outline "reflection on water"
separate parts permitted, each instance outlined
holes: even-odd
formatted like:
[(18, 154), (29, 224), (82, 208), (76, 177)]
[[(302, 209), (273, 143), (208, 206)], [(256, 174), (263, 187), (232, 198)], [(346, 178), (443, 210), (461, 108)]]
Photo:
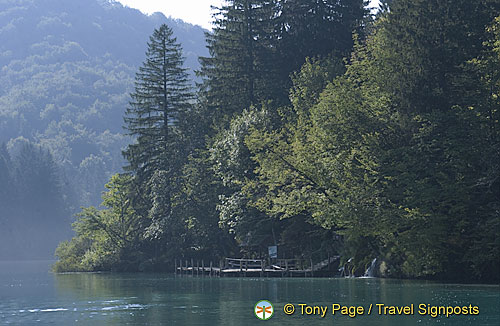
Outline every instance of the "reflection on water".
[[(295, 278), (273, 279), (182, 277), (165, 274), (128, 274), (82, 273), (54, 275), (47, 272), (49, 262), (0, 262), (0, 324), (29, 325), (202, 325), (252, 325), (262, 322), (254, 317), (253, 309), (256, 302), (262, 299), (270, 300), (275, 306), (275, 315), (265, 323), (272, 325), (302, 325), (307, 322), (316, 325), (340, 324), (345, 325), (432, 325), (436, 323), (443, 325), (500, 325), (499, 306), (499, 286), (449, 285), (425, 282), (372, 279), (313, 279)], [(466, 306), (470, 304), (480, 306), (480, 314), (476, 316), (431, 317), (418, 315), (408, 316), (380, 316), (374, 312), (369, 316), (365, 315), (352, 318), (345, 316), (331, 315), (331, 303), (340, 303), (346, 305), (362, 305), (367, 308), (371, 303), (383, 303), (387, 305), (404, 305), (424, 303), (434, 305)], [(301, 316), (298, 303), (328, 306), (329, 311), (324, 318), (317, 316)], [(286, 316), (282, 310), (285, 303), (293, 303), (298, 308), (293, 316)]]

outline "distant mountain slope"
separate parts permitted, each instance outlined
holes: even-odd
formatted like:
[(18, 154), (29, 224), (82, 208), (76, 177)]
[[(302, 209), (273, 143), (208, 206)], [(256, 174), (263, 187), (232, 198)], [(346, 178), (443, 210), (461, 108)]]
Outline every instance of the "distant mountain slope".
[(162, 23), (168, 24), (183, 47), (187, 68), (198, 69), (197, 57), (207, 55), (204, 38), (204, 31), (201, 27), (170, 19), (159, 13), (148, 16), (134, 9), (124, 7), (117, 2), (100, 0), (0, 0), (0, 142), (6, 142), (10, 151), (14, 153), (21, 143), (33, 142), (50, 149), (57, 163), (62, 166), (76, 194), (75, 206), (99, 203), (99, 195), (108, 176), (122, 167), (121, 149), (130, 141), (123, 134), (123, 114), (128, 102), (136, 70), (145, 57), (146, 43), (153, 30)]

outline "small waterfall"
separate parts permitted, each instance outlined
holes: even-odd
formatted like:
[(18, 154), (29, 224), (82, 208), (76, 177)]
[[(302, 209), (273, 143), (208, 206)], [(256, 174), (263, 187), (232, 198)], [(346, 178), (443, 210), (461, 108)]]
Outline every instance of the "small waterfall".
[(351, 271), (352, 267), (350, 265), (352, 261), (355, 258), (351, 257), (345, 264), (344, 262), (344, 266), (343, 266), (338, 269), (340, 273), (340, 277), (351, 277), (355, 275), (351, 275)]
[(377, 258), (374, 258), (371, 263), (371, 264), (367, 269), (364, 274), (364, 277), (374, 277), (374, 275), (373, 275), (376, 265)]

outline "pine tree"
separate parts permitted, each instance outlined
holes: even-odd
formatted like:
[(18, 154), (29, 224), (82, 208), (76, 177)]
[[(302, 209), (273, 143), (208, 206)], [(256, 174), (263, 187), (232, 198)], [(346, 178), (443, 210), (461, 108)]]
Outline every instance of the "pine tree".
[(363, 21), (367, 13), (364, 0), (329, 0), (325, 1), (309, 0), (282, 0), (279, 9), (281, 14), (278, 20), (279, 50), (281, 69), (284, 78), (294, 71), (298, 71), (305, 62), (305, 57), (323, 57), (333, 53), (340, 57), (348, 56), (353, 46), (352, 32), (362, 33)]
[[(150, 238), (155, 248), (155, 257), (158, 257), (157, 247), (166, 244), (163, 239), (167, 229), (173, 229), (174, 225), (164, 223), (175, 219), (182, 228), (182, 221), (176, 218), (174, 198), (181, 188), (181, 177), (182, 167), (187, 159), (187, 148), (184, 144), (183, 133), (188, 123), (187, 116), (190, 110), (193, 97), (188, 82), (188, 76), (183, 65), (184, 60), (181, 47), (176, 41), (172, 30), (165, 23), (153, 32), (149, 42), (145, 61), (136, 76), (135, 91), (131, 94), (132, 100), (125, 116), (126, 128), (132, 136), (136, 136), (136, 143), (129, 146), (123, 154), (130, 164), (127, 169), (135, 173), (135, 182), (138, 188), (133, 205), (138, 215), (149, 218), (143, 221), (145, 236)], [(162, 194), (157, 194), (160, 189)]]
[(129, 145), (124, 155), (130, 164), (127, 168), (136, 173), (141, 180), (147, 180), (157, 170), (170, 170), (181, 158), (179, 154), (179, 147), (177, 141), (179, 137), (178, 125), (184, 123), (183, 119), (190, 106), (191, 95), (186, 69), (182, 67), (184, 60), (181, 47), (176, 41), (172, 31), (167, 25), (164, 24), (155, 30), (148, 43), (148, 49), (146, 53), (146, 59), (136, 76), (135, 91), (131, 94), (132, 100), (126, 112), (125, 123), (130, 134), (138, 139), (135, 144)]
[(225, 123), (234, 114), (248, 108), (252, 105), (273, 98), (272, 94), (276, 92), (276, 67), (273, 63), (275, 56), (273, 21), (276, 11), (276, 1), (234, 0), (227, 5), (218, 8), (218, 12), (214, 14), (215, 22), (214, 32), (206, 34), (210, 57), (199, 58), (202, 66), (198, 74), (205, 79), (201, 87), (201, 94), (214, 115), (214, 120), (220, 123), (220, 119), (225, 116)]

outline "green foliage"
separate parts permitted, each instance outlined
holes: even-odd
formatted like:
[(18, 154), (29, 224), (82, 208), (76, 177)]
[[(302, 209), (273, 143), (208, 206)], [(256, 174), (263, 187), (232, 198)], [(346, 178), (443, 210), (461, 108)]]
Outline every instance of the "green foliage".
[[(465, 82), (464, 88), (468, 90), (465, 103), (456, 108), (462, 120), (474, 122), (473, 126), (468, 124), (469, 135), (474, 135), (473, 139), (467, 137), (463, 142), (468, 145), (465, 150), (474, 163), (475, 171), (469, 175), (471, 185), (474, 190), (472, 199), (476, 204), (474, 213), (479, 213), (479, 218), (472, 218), (467, 226), (470, 227), (469, 232), (470, 249), (465, 253), (464, 261), (472, 267), (476, 277), (495, 279), (498, 275), (494, 274), (499, 271), (500, 251), (500, 242), (498, 236), (498, 228), (500, 224), (500, 183), (498, 171), (500, 171), (500, 124), (499, 120), (500, 104), (500, 15), (487, 28), (488, 39), (484, 43), (483, 52), (476, 58), (469, 61), (465, 69), (466, 77), (462, 78), (462, 82)], [(463, 168), (470, 172), (470, 165)], [(468, 81), (468, 76), (474, 76)], [(471, 157), (471, 153), (476, 155)]]
[(112, 176), (110, 181), (106, 185), (107, 192), (102, 195), (104, 209), (99, 209), (92, 207), (83, 208), (77, 216), (77, 220), (73, 225), (76, 235), (71, 241), (61, 243), (56, 250), (56, 255), (59, 260), (54, 266), (54, 270), (58, 272), (73, 271), (89, 271), (119, 269), (125, 270), (130, 269), (137, 269), (138, 257), (140, 253), (140, 241), (142, 234), (140, 226), (142, 222), (141, 216), (131, 207), (131, 199), (133, 183), (130, 176), (117, 174)]
[(279, 10), (280, 14), (277, 20), (278, 50), (282, 59), (278, 63), (284, 78), (288, 78), (291, 73), (298, 71), (305, 62), (305, 58), (326, 57), (333, 54), (338, 57), (349, 56), (353, 44), (352, 33), (363, 33), (363, 25), (367, 15), (364, 0), (329, 0), (325, 1), (303, 0), (287, 0), (279, 2)]
[(183, 169), (184, 180), (181, 201), (182, 209), (181, 214), (186, 218), (186, 227), (189, 234), (189, 250), (184, 251), (186, 256), (194, 256), (205, 259), (228, 256), (234, 247), (234, 238), (224, 229), (219, 227), (219, 213), (216, 209), (219, 201), (219, 195), (222, 191), (222, 185), (212, 169), (212, 161), (207, 150), (199, 149), (191, 154), (188, 162)]
[[(69, 244), (62, 244), (58, 250), (59, 260), (56, 270), (64, 270), (68, 266), (76, 270), (147, 270), (167, 265), (174, 259), (188, 254), (192, 256), (200, 252), (208, 253), (207, 248), (220, 248), (209, 241), (214, 239), (223, 244), (217, 222), (212, 220), (203, 207), (193, 207), (193, 202), (215, 209), (215, 201), (202, 199), (203, 194), (197, 184), (205, 178), (197, 170), (206, 171), (204, 160), (196, 156), (204, 142), (206, 120), (202, 116), (203, 109), (192, 106), (192, 97), (186, 71), (183, 67), (182, 51), (169, 26), (161, 25), (151, 36), (145, 61), (136, 76), (136, 86), (125, 120), (129, 133), (136, 138), (136, 142), (128, 146), (123, 154), (129, 162), (130, 175), (114, 175), (106, 186), (108, 190), (103, 196), (103, 206), (108, 208), (100, 210), (93, 207), (83, 208), (74, 227), (77, 234)], [(86, 161), (90, 166), (99, 164), (98, 158)], [(194, 173), (186, 176), (186, 170)], [(82, 249), (81, 243), (88, 245)], [(206, 188), (210, 184), (202, 183)]]
[[(259, 176), (258, 186), (263, 190), (261, 198), (255, 197), (255, 205), (267, 213), (282, 219), (303, 220), (331, 231), (330, 235), (354, 233), (366, 237), (374, 234), (372, 212), (370, 208), (373, 204), (372, 194), (368, 185), (373, 184), (377, 177), (375, 172), (376, 162), (368, 153), (367, 145), (374, 142), (374, 124), (365, 125), (372, 113), (360, 109), (360, 104), (365, 94), (361, 91), (352, 92), (353, 84), (348, 77), (339, 77), (332, 84), (333, 74), (321, 73), (328, 70), (332, 62), (306, 63), (298, 76), (310, 76), (310, 78), (296, 78), (292, 98), (293, 107), (289, 111), (295, 114), (296, 119), (288, 119), (288, 123), (281, 130), (268, 133), (256, 131), (246, 140), (258, 164), (257, 172)], [(337, 242), (334, 252), (342, 249)], [(327, 85), (324, 90), (320, 85)]]
[[(498, 201), (497, 173), (484, 173), (496, 168), (499, 156), (496, 145), (498, 123), (492, 123), (497, 103), (485, 89), (485, 84), (493, 85), (484, 69), (484, 62), (497, 57), (490, 54), (493, 41), (486, 41), (485, 27), (491, 21), (490, 2), (474, 3), (474, 20), (463, 29), (470, 3), (399, 1), (392, 4), (391, 11), (380, 17), (365, 44), (357, 45), (345, 74), (326, 86), (319, 97), (307, 95), (308, 88), (299, 84), (292, 95), (292, 116), (281, 130), (269, 132), (265, 130), (256, 131), (246, 140), (257, 166), (258, 181), (252, 186), (261, 190), (261, 196), (255, 198), (255, 205), (267, 214), (287, 218), (305, 215), (314, 223), (335, 230), (344, 237), (344, 256), (354, 258), (354, 268), (362, 273), (362, 266), (374, 256), (383, 257), (392, 276), (417, 277), (433, 276), (458, 278), (476, 273), (473, 277), (491, 279), (498, 277), (485, 270), (498, 271), (498, 244), (483, 226), (498, 224), (494, 201)], [(481, 61), (483, 70), (471, 78), (471, 70), (479, 69)], [(311, 65), (305, 64), (303, 74), (311, 70)], [(477, 253), (479, 245), (487, 252)]]
[[(397, 265), (401, 266), (401, 275), (410, 276), (446, 275), (450, 278), (458, 278), (479, 272), (478, 265), (474, 266), (465, 259), (473, 247), (471, 238), (484, 236), (474, 231), (476, 226), (488, 224), (493, 211), (490, 204), (495, 196), (493, 192), (479, 186), (478, 182), (489, 163), (483, 158), (496, 137), (485, 129), (481, 117), (473, 112), (487, 106), (491, 109), (490, 95), (482, 91), (481, 73), (472, 77), (468, 62), (482, 55), (488, 35), (485, 30), (498, 10), (498, 5), (488, 1), (468, 2), (435, 1), (425, 2), (412, 2), (400, 1), (392, 4), (390, 13), (380, 21), (379, 29), (369, 45), (373, 70), (371, 76), (373, 82), (387, 92), (392, 107), (386, 116), (394, 122), (393, 127), (394, 132), (387, 136), (378, 155), (381, 160), (380, 171), (384, 178), (382, 190), (388, 200), (389, 207), (396, 208), (390, 222), (398, 227), (393, 234), (395, 238), (386, 237)], [(496, 249), (489, 251), (489, 260), (482, 263), (497, 271), (499, 265), (494, 262)], [(478, 278), (493, 279), (497, 276), (474, 274)]]
[(52, 267), (53, 271), (57, 273), (70, 272), (81, 272), (92, 271), (92, 267), (82, 263), (82, 258), (85, 254), (91, 247), (91, 240), (80, 237), (76, 237), (70, 241), (65, 241), (60, 243), (56, 249), (55, 254), (59, 259)]
[(215, 175), (222, 183), (223, 190), (219, 195), (217, 209), (219, 213), (219, 223), (221, 227), (234, 236), (237, 242), (243, 243), (247, 246), (265, 246), (274, 242), (271, 231), (273, 221), (254, 208), (248, 205), (248, 199), (241, 189), (248, 180), (252, 180), (255, 166), (250, 157), (250, 153), (244, 141), (246, 137), (253, 128), (269, 128), (271, 124), (268, 109), (252, 109), (244, 111), (239, 115), (232, 119), (229, 128), (220, 132), (214, 142), (210, 150), (211, 159)]
[(137, 137), (137, 144), (130, 144), (124, 155), (130, 163), (129, 169), (136, 172), (141, 179), (150, 177), (155, 170), (169, 170), (176, 160), (173, 149), (176, 141), (179, 137), (176, 127), (181, 119), (185, 119), (186, 112), (190, 107), (189, 101), (192, 97), (189, 87), (186, 70), (183, 66), (182, 50), (175, 38), (171, 29), (165, 24), (154, 31), (148, 44), (148, 49), (146, 53), (146, 60), (136, 76), (135, 91), (131, 94), (132, 102), (127, 110), (125, 119), (126, 127), (130, 135)]
[(201, 88), (201, 95), (209, 108), (216, 124), (225, 127), (228, 120), (232, 115), (250, 107), (250, 106), (270, 99), (280, 100), (275, 96), (285, 90), (278, 85), (281, 81), (276, 79), (277, 73), (274, 22), (277, 1), (234, 0), (221, 7), (214, 15), (215, 26), (213, 32), (206, 34), (208, 49), (211, 57), (200, 57), (201, 68), (198, 74), (204, 79)]
[(125, 121), (130, 134), (137, 137), (136, 143), (129, 145), (124, 154), (130, 164), (128, 169), (135, 174), (134, 182), (138, 185), (143, 201), (139, 210), (144, 216), (148, 216), (148, 223), (143, 231), (146, 238), (150, 240), (155, 249), (154, 255), (156, 260), (161, 256), (170, 259), (181, 253), (180, 248), (185, 248), (186, 238), (186, 223), (179, 213), (181, 204), (179, 200), (182, 190), (182, 170), (190, 150), (189, 141), (191, 137), (186, 135), (185, 131), (189, 130), (192, 116), (191, 94), (186, 71), (183, 67), (182, 49), (173, 36), (172, 30), (165, 24), (154, 31), (148, 44), (147, 58), (136, 77), (135, 93), (130, 94), (133, 100), (130, 104)]
[(207, 45), (211, 57), (200, 57), (201, 69), (199, 74), (203, 79), (201, 86), (201, 95), (205, 105), (211, 109), (215, 124), (220, 127), (227, 127), (228, 121), (232, 116), (253, 105), (257, 105), (263, 102), (272, 102), (272, 108), (288, 104), (287, 93), (290, 86), (290, 74), (299, 69), (307, 57), (327, 57), (333, 54), (337, 58), (348, 55), (353, 46), (352, 37), (353, 31), (361, 32), (362, 22), (366, 14), (362, 0), (322, 1), (271, 1), (235, 0), (220, 8), (214, 15), (215, 27), (213, 33), (207, 33)]
[[(275, 130), (290, 120), (299, 119), (304, 122), (306, 117), (301, 107), (316, 101), (324, 86), (335, 76), (343, 72), (344, 66), (340, 58), (349, 52), (353, 44), (351, 35), (360, 25), (365, 13), (362, 1), (311, 2), (289, 1), (232, 1), (218, 10), (214, 32), (206, 36), (211, 58), (201, 58), (202, 68), (199, 74), (205, 78), (201, 88), (201, 103), (214, 113), (214, 129), (218, 131), (208, 144), (215, 175), (219, 182), (217, 207), (220, 226), (234, 237), (242, 249), (251, 255), (265, 251), (267, 245), (280, 243), (290, 249), (299, 247), (292, 237), (302, 228), (313, 237), (323, 232), (304, 221), (309, 219), (297, 211), (300, 217), (293, 221), (280, 223), (277, 217), (278, 213), (264, 209), (262, 202), (269, 198), (263, 195), (265, 185), (255, 177), (263, 162), (252, 157), (250, 150), (254, 144), (246, 138), (254, 134), (253, 141), (259, 146), (268, 142), (267, 133), (274, 135)], [(287, 104), (291, 99), (296, 112), (278, 106)], [(287, 94), (290, 83), (290, 73), (295, 84), (287, 99)], [(316, 245), (304, 245), (303, 250), (311, 252)], [(306, 66), (301, 72), (292, 73), (305, 62)], [(283, 169), (283, 164), (277, 164), (274, 169)], [(311, 238), (302, 234), (305, 243)], [(315, 58), (306, 60), (306, 55)]]

